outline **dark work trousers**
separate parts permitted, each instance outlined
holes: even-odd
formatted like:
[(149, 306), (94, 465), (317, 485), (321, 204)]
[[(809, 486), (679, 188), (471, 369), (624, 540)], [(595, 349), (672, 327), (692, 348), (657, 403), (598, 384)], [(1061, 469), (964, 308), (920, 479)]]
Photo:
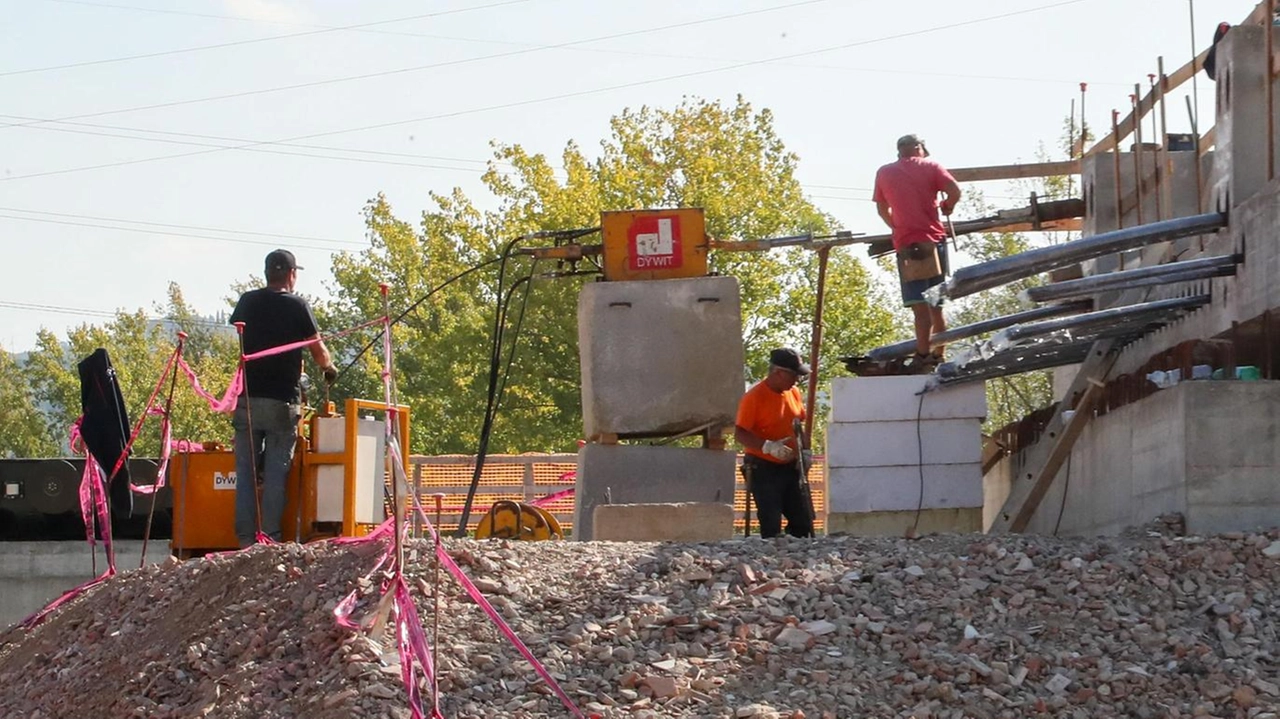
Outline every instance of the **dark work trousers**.
[(761, 536), (765, 538), (775, 537), (782, 532), (781, 520), (784, 515), (787, 520), (786, 532), (795, 537), (809, 537), (812, 533), (812, 525), (807, 504), (801, 490), (796, 462), (782, 464), (760, 459), (748, 454), (744, 459), (743, 474), (750, 473), (748, 479), (755, 503)]

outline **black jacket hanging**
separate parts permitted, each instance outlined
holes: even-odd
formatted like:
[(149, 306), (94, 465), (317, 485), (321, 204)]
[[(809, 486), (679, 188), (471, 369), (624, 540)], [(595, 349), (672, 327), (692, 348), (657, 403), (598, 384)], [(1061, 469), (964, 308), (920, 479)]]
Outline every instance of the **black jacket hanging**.
[[(83, 416), (81, 431), (85, 446), (102, 469), (104, 479), (109, 482), (108, 495), (113, 516), (127, 518), (132, 514), (132, 497), (126, 447), (130, 434), (130, 425), (123, 397), (107, 351), (103, 348), (99, 348), (78, 364)], [(120, 467), (113, 478), (109, 475), (119, 462)]]

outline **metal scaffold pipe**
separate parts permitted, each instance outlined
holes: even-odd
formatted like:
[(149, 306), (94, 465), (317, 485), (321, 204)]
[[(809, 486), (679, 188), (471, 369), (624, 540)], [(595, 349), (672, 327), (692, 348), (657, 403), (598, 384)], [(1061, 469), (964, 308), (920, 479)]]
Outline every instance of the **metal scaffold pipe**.
[(1048, 335), (1058, 332), (1080, 332), (1093, 328), (1105, 328), (1141, 318), (1158, 318), (1168, 314), (1175, 314), (1202, 306), (1210, 301), (1208, 294), (1189, 297), (1177, 298), (1112, 308), (1071, 317), (1015, 326), (1002, 331), (990, 341), (997, 352), (1033, 337)]
[(962, 297), (1072, 264), (1129, 249), (1200, 234), (1215, 230), (1227, 224), (1227, 215), (1214, 212), (1146, 224), (1099, 234), (1066, 243), (1030, 250), (1014, 255), (958, 269), (951, 279), (937, 289), (941, 296), (952, 299)]
[(1109, 273), (1029, 288), (1023, 293), (1028, 300), (1035, 302), (1055, 301), (1103, 292), (1202, 279), (1234, 273), (1235, 265), (1242, 260), (1241, 255), (1223, 255)]
[[(1086, 300), (1045, 306), (950, 329), (932, 336), (931, 341), (932, 346), (945, 345), (957, 341), (993, 332), (1022, 323), (1078, 314), (1088, 311), (1093, 303)], [(871, 349), (866, 358), (877, 363), (907, 356), (914, 352), (916, 347), (915, 339)]]

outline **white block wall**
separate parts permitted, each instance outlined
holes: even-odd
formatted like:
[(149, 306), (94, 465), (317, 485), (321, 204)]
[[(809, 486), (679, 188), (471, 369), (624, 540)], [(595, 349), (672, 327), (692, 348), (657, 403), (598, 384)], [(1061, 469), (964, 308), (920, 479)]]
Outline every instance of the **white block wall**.
[(858, 513), (925, 509), (982, 508), (981, 425), (986, 413), (985, 390), (980, 382), (920, 394), (929, 378), (925, 376), (892, 377), (850, 377), (833, 380), (831, 420), (828, 425), (827, 448), (828, 511), (832, 513)]

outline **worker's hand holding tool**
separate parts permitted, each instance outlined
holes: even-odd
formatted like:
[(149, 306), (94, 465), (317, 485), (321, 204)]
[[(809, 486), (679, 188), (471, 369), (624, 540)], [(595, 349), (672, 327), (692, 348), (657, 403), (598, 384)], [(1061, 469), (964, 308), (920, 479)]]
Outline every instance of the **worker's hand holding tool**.
[(784, 462), (794, 459), (795, 454), (793, 449), (786, 444), (784, 440), (767, 440), (763, 443), (762, 450), (764, 453)]
[(326, 384), (332, 385), (336, 380), (338, 376), (338, 372), (334, 366), (323, 368), (323, 376)]

